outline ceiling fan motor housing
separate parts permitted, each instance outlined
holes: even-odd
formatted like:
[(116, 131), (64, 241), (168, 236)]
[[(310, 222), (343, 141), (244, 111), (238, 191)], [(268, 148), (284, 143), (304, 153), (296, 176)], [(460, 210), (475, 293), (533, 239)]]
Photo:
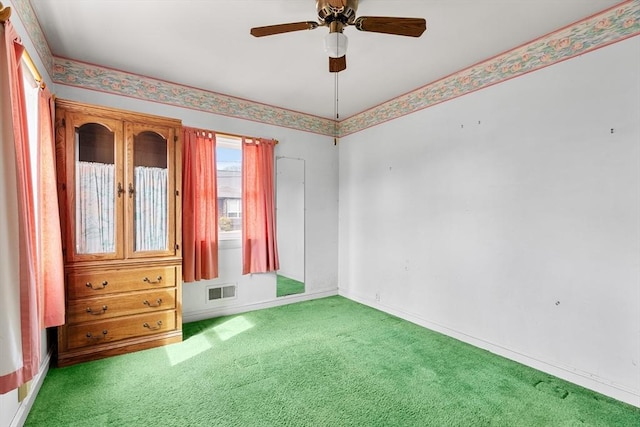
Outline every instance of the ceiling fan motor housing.
[(358, 0), (317, 0), (316, 5), (318, 13), (318, 19), (322, 25), (330, 24), (335, 21), (338, 21), (344, 25), (352, 25), (355, 21), (358, 4)]
[(382, 16), (363, 16), (356, 18), (356, 14), (358, 6), (358, 0), (316, 0), (316, 5), (319, 22), (308, 21), (271, 25), (251, 28), (250, 34), (256, 37), (260, 37), (305, 30), (312, 30), (320, 26), (329, 27), (329, 33), (325, 38), (325, 49), (329, 57), (329, 72), (336, 73), (346, 69), (346, 58), (347, 38), (343, 33), (343, 29), (347, 26), (353, 25), (359, 31), (415, 37), (420, 37), (426, 29), (426, 20), (422, 18), (390, 17)]

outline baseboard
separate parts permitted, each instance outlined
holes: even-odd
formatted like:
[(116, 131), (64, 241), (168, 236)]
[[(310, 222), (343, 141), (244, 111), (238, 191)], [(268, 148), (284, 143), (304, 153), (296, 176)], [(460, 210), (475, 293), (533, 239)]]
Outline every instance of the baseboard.
[(640, 407), (640, 394), (636, 391), (609, 382), (591, 373), (578, 371), (574, 368), (546, 362), (475, 337), (467, 335), (461, 332), (425, 319), (420, 316), (405, 311), (399, 308), (380, 303), (372, 299), (341, 290), (339, 294), (346, 298), (398, 317), (418, 325), (454, 338), (458, 340), (538, 370), (631, 405)]
[(323, 290), (294, 295), (289, 295), (272, 300), (240, 305), (232, 305), (216, 307), (209, 309), (190, 312), (183, 312), (183, 323), (192, 322), (217, 317), (242, 313), (257, 310), (280, 306), (298, 302), (338, 295), (338, 289)]
[(26, 397), (20, 404), (12, 421), (9, 427), (21, 427), (25, 424), (26, 420), (45, 378), (49, 368), (52, 355), (51, 351), (49, 351), (41, 363), (39, 371), (32, 380), (32, 388)]

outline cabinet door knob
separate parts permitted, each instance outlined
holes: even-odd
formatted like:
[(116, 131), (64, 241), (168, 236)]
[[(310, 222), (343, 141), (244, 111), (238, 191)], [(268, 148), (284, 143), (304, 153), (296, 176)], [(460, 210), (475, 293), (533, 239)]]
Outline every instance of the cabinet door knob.
[(118, 197), (121, 197), (125, 190), (123, 188), (122, 183), (119, 182), (117, 186), (117, 191)]
[(133, 198), (133, 196), (135, 192), (133, 185), (130, 183), (129, 182), (128, 191), (130, 199), (132, 196)]

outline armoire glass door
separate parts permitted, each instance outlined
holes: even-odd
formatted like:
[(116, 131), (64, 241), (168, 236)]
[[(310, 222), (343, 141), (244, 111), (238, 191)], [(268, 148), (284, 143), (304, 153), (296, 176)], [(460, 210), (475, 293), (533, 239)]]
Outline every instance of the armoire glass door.
[(142, 128), (132, 124), (129, 133), (129, 126), (127, 132), (129, 141), (131, 145), (128, 149), (130, 165), (128, 183), (130, 214), (130, 251), (129, 256), (152, 256), (161, 254), (165, 255), (174, 253), (175, 237), (175, 232), (170, 226), (173, 222), (172, 214), (174, 207), (174, 189), (172, 160), (173, 152), (171, 140), (173, 132), (169, 130)]
[(122, 169), (119, 165), (121, 148), (118, 143), (121, 135), (121, 126), (120, 122), (104, 123), (82, 115), (69, 118), (72, 123), (70, 129), (75, 133), (72, 157), (75, 176), (74, 195), (69, 199), (74, 201), (73, 211), (74, 225), (72, 229), (74, 246), (72, 259), (112, 259), (122, 256), (122, 248), (120, 235), (122, 226), (121, 201), (123, 196)]

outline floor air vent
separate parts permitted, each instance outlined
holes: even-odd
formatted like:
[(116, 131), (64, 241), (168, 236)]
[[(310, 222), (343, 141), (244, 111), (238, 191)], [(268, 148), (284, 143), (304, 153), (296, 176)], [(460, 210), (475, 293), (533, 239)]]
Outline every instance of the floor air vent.
[(207, 290), (207, 301), (214, 301), (224, 299), (230, 299), (236, 297), (236, 284), (230, 285), (224, 285), (208, 287)]

